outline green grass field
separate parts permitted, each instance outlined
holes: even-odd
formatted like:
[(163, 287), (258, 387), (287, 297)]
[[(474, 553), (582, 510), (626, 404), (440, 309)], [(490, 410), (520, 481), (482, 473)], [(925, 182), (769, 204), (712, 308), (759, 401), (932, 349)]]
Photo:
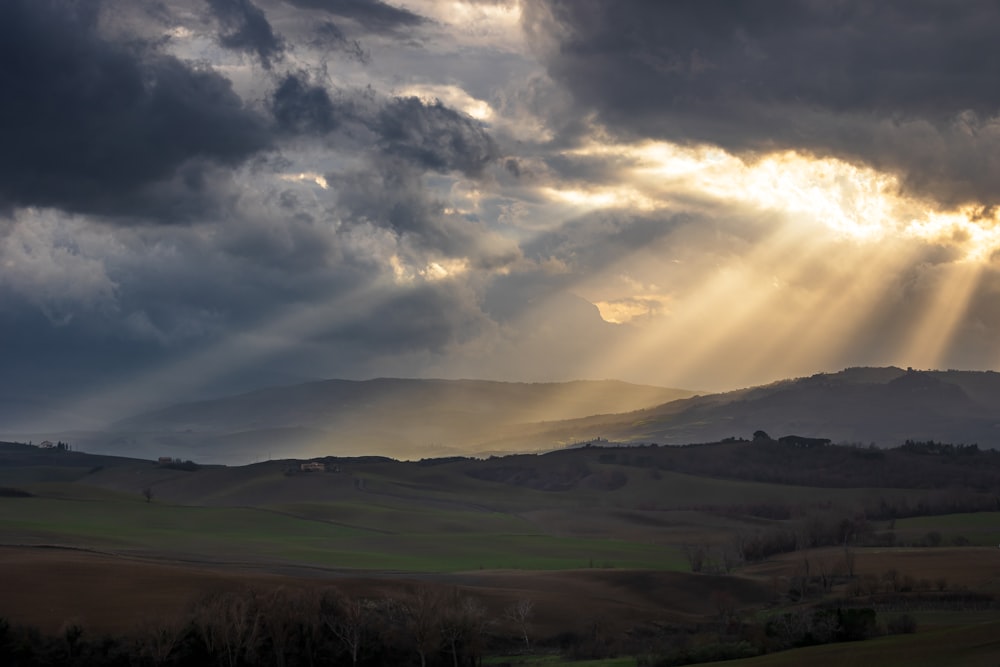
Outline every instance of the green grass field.
[[(417, 497), (442, 501), (474, 502), (500, 511), (520, 512), (538, 508), (625, 508), (652, 507), (660, 509), (687, 509), (708, 506), (720, 507), (753, 504), (790, 504), (807, 506), (816, 502), (816, 488), (703, 477), (681, 473), (589, 461), (588, 465), (594, 474), (620, 475), (626, 482), (615, 489), (577, 487), (570, 492), (546, 491), (471, 478), (466, 472), (483, 466), (480, 462), (468, 462), (428, 467), (400, 464), (373, 466), (357, 473), (372, 491), (392, 495)], [(825, 488), (822, 492), (823, 502), (837, 506), (855, 508), (880, 498), (910, 498), (915, 492), (901, 489)], [(542, 457), (524, 457), (517, 465), (538, 464), (541, 470), (559, 469), (559, 465)]]
[[(713, 624), (718, 600), (736, 599), (743, 619), (803, 605), (783, 593), (811, 564), (815, 576), (837, 569), (843, 548), (831, 547), (774, 555), (767, 562), (741, 565), (731, 575), (690, 573), (692, 548), (708, 549), (716, 569), (736, 536), (802, 531), (808, 518), (834, 522), (884, 498), (920, 499), (920, 489), (818, 488), (721, 479), (601, 461), (601, 450), (551, 456), (520, 456), (498, 461), (455, 460), (429, 466), (405, 462), (349, 461), (330, 473), (301, 473), (295, 462), (270, 461), (251, 466), (183, 471), (142, 461), (79, 467), (44, 465), (0, 468), (0, 485), (26, 490), (34, 497), (0, 497), (0, 545), (63, 546), (101, 553), (14, 548), (18, 553), (58, 552), (112, 560), (294, 577), (386, 580), (390, 578), (459, 582), (494, 600), (497, 608), (527, 591), (536, 596), (547, 627), (586, 633), (589, 621), (580, 603), (603, 608), (604, 622), (621, 623), (617, 631), (644, 623)], [(897, 519), (895, 523), (896, 546), (855, 548), (857, 577), (880, 577), (891, 569), (918, 582), (946, 579), (948, 591), (997, 592), (1000, 567), (993, 568), (1000, 536), (1000, 511)], [(915, 612), (919, 633), (794, 650), (719, 664), (767, 667), (789, 665), (1000, 665), (1000, 619), (990, 611), (947, 611), (942, 608)], [(573, 663), (554, 655), (494, 657), (484, 664), (530, 667), (635, 667), (636, 656)], [(815, 582), (806, 605), (846, 593), (850, 582), (840, 579), (823, 593)], [(750, 505), (786, 507), (784, 520), (760, 518)], [(140, 494), (145, 487), (153, 490), (152, 503)], [(963, 541), (992, 548), (955, 546)], [(925, 544), (935, 534), (936, 548)]]
[(484, 659), (482, 664), (488, 667), (499, 667), (503, 666), (512, 667), (636, 667), (637, 659), (632, 657), (622, 657), (588, 660), (571, 660), (555, 655), (548, 656), (496, 656)]
[(128, 553), (160, 554), (207, 561), (299, 564), (333, 568), (427, 572), (444, 572), (483, 569), (566, 569), (605, 567), (680, 570), (685, 565), (677, 550), (649, 544), (609, 539), (587, 539), (546, 535), (518, 517), (494, 513), (461, 511), (409, 512), (379, 505), (365, 506), (356, 503), (283, 507), (280, 512), (265, 508), (227, 508), (180, 506), (98, 492), (85, 499), (45, 497), (0, 499), (0, 530), (10, 544), (57, 544)]
[(897, 520), (894, 530), (899, 540), (906, 541), (926, 540), (928, 533), (939, 533), (942, 544), (952, 544), (964, 537), (970, 545), (983, 546), (994, 546), (1000, 543), (1000, 512), (979, 512), (916, 517)]

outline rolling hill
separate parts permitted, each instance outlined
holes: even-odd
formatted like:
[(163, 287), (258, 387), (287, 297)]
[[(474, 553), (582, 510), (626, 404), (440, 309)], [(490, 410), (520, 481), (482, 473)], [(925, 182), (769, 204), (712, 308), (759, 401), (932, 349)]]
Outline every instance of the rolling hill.
[(402, 458), (414, 458), (483, 452), (490, 440), (545, 428), (544, 423), (599, 414), (618, 413), (659, 405), (691, 395), (695, 392), (611, 381), (580, 381), (560, 383), (513, 383), (469, 380), (400, 379), (383, 378), (364, 381), (332, 380), (269, 388), (220, 399), (179, 404), (114, 423), (108, 433), (89, 437), (87, 451), (120, 452), (135, 456), (163, 454), (201, 460), (246, 462), (250, 460), (293, 456), (382, 454)]
[(87, 451), (141, 457), (172, 456), (204, 462), (239, 463), (292, 457), (382, 455), (406, 459), (552, 450), (588, 442), (683, 444), (749, 438), (759, 429), (777, 437), (791, 434), (829, 439), (834, 442), (894, 447), (908, 440), (974, 444), (990, 448), (1000, 447), (1000, 374), (989, 371), (921, 371), (887, 367), (848, 369), (717, 394), (697, 395), (693, 392), (612, 381), (586, 381), (535, 384), (463, 380), (379, 379), (364, 381), (332, 380), (269, 388), (214, 400), (181, 403), (125, 419), (98, 433), (45, 434), (34, 439), (64, 439)]
[(495, 449), (519, 449), (532, 442), (537, 446), (589, 440), (595, 436), (622, 443), (684, 444), (719, 441), (728, 438), (749, 438), (760, 429), (776, 437), (789, 434), (827, 438), (835, 442), (896, 446), (909, 439), (971, 444), (994, 448), (1000, 446), (1000, 374), (994, 372), (952, 371), (919, 371), (890, 368), (852, 368), (836, 373), (825, 373), (737, 391), (680, 399), (666, 404), (621, 415), (569, 420), (515, 439), (490, 443)]
[[(192, 627), (217, 616), (209, 604), (222, 598), (262, 620), (261, 652), (268, 651), (281, 628), (271, 621), (289, 599), (292, 619), (319, 618), (334, 600), (364, 599), (366, 608), (415, 613), (414, 599), (438, 600), (434, 609), (469, 608), (490, 625), (482, 650), (499, 664), (524, 650), (541, 665), (574, 664), (555, 657), (666, 655), (661, 664), (674, 664), (694, 645), (760, 656), (768, 665), (810, 662), (799, 635), (820, 621), (843, 608), (870, 620), (870, 631), (849, 638), (850, 657), (834, 643), (817, 649), (836, 656), (821, 664), (880, 664), (903, 648), (934, 656), (927, 664), (994, 664), (997, 653), (996, 484), (1000, 453), (971, 447), (909, 446), (885, 450), (843, 446), (805, 447), (762, 438), (686, 447), (580, 447), (539, 454), (398, 461), (376, 456), (325, 458), (326, 471), (304, 471), (297, 460), (271, 461), (245, 466), (189, 466), (0, 442), (0, 618), (24, 646), (66, 646), (69, 626), (115, 649), (101, 632), (123, 637), (121, 647), (134, 647), (152, 630)], [(976, 650), (953, 659), (953, 632), (975, 631)], [(527, 599), (531, 625), (511, 626), (509, 609)], [(365, 627), (375, 632), (399, 626), (373, 614)], [(902, 610), (914, 610), (907, 630), (893, 630)], [(167, 643), (166, 653), (188, 656), (186, 645)], [(787, 622), (792, 634), (775, 635), (772, 621)], [(858, 641), (885, 631), (914, 633), (918, 633)], [(446, 645), (432, 664), (451, 664)], [(372, 661), (358, 664), (417, 664), (413, 661)], [(408, 634), (373, 634), (402, 641)], [(613, 664), (643, 664), (635, 657)]]

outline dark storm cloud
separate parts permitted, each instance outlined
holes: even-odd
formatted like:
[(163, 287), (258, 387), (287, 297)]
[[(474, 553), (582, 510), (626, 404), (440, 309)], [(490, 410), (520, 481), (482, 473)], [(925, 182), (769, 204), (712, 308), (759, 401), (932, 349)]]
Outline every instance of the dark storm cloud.
[(322, 10), (334, 15), (353, 20), (370, 32), (385, 34), (398, 32), (403, 29), (416, 27), (426, 23), (427, 19), (406, 9), (397, 7), (378, 0), (285, 0), (290, 4), (300, 8)]
[(468, 256), (480, 268), (494, 267), (515, 258), (512, 247), (496, 241), (479, 221), (446, 211), (445, 203), (430, 193), (426, 172), (444, 174), (459, 172), (470, 178), (481, 178), (487, 165), (501, 158), (498, 147), (484, 127), (472, 118), (437, 103), (427, 104), (416, 98), (375, 99), (366, 92), (350, 94), (335, 103), (324, 88), (310, 83), (308, 75), (288, 74), (277, 87), (271, 99), (272, 111), (280, 127), (288, 133), (324, 135), (348, 123), (360, 134), (369, 133), (374, 146), (362, 168), (326, 175), (345, 219), (355, 225), (368, 224), (391, 231), (422, 252), (443, 253), (452, 257)]
[(439, 101), (427, 104), (416, 97), (380, 99), (369, 90), (344, 93), (335, 103), (325, 87), (313, 83), (307, 72), (287, 73), (280, 81), (271, 96), (270, 107), (280, 129), (294, 134), (327, 134), (348, 121), (369, 132), (380, 154), (393, 159), (399, 165), (410, 165), (420, 170), (440, 173), (459, 172), (471, 178), (481, 178), (486, 167), (501, 157), (498, 146), (484, 126), (473, 118), (445, 106)]
[(471, 118), (439, 103), (427, 104), (414, 97), (394, 99), (384, 106), (373, 123), (373, 130), (379, 135), (382, 149), (386, 154), (400, 157), (423, 168), (440, 172), (458, 171), (472, 177), (481, 175), (485, 167), (499, 157), (499, 149), (483, 126)]
[(718, 144), (736, 150), (804, 149), (868, 162), (901, 173), (908, 184), (949, 202), (996, 199), (995, 184), (1000, 176), (1000, 123), (996, 118), (1000, 105), (1000, 47), (995, 37), (1000, 24), (1000, 4), (985, 0), (956, 3), (904, 0), (878, 2), (806, 0), (708, 2), (689, 0), (666, 2), (575, 0), (531, 0), (525, 7), (525, 28), (551, 75), (618, 133)]
[(446, 213), (444, 203), (429, 194), (422, 173), (411, 165), (396, 158), (382, 157), (374, 160), (369, 168), (341, 175), (328, 175), (327, 179), (338, 192), (338, 201), (347, 220), (355, 224), (367, 223), (391, 230), (421, 251), (439, 252), (454, 257), (473, 255), (477, 263), (491, 263), (492, 252), (479, 246), (484, 230), (481, 225), (458, 216)]
[(333, 102), (325, 88), (311, 84), (306, 74), (286, 74), (277, 87), (271, 99), (272, 112), (279, 126), (285, 131), (300, 134), (325, 134), (337, 128), (340, 124)]
[(212, 12), (220, 24), (222, 29), (218, 35), (220, 43), (227, 48), (256, 54), (265, 68), (269, 68), (273, 60), (281, 57), (285, 48), (283, 42), (274, 32), (264, 12), (248, 0), (206, 0)]
[(337, 195), (338, 205), (346, 219), (355, 224), (370, 224), (393, 231), (419, 252), (443, 253), (451, 257), (467, 257), (477, 268), (494, 268), (515, 259), (518, 253), (511, 242), (502, 241), (474, 217), (448, 211), (445, 203), (432, 194), (427, 181), (429, 172), (444, 174), (459, 172), (470, 178), (482, 178), (486, 166), (500, 157), (496, 144), (480, 123), (439, 103), (425, 104), (417, 98), (394, 98), (380, 104), (367, 99), (345, 104), (344, 116), (374, 135), (375, 149), (362, 169), (325, 176)]
[(322, 21), (314, 30), (311, 45), (327, 51), (336, 51), (346, 54), (349, 58), (366, 65), (370, 60), (370, 53), (364, 49), (358, 40), (348, 38), (340, 27), (331, 21)]
[[(0, 4), (0, 89), (5, 100), (0, 109), (0, 202), (10, 206), (52, 206), (72, 211), (114, 215), (139, 214), (165, 218), (209, 198), (214, 165), (235, 166), (271, 144), (263, 118), (246, 108), (227, 80), (211, 71), (195, 70), (174, 58), (158, 54), (139, 44), (126, 47), (103, 40), (96, 29), (96, 3), (76, 3), (60, 0), (7, 0)], [(173, 197), (194, 201), (171, 211), (158, 208)]]

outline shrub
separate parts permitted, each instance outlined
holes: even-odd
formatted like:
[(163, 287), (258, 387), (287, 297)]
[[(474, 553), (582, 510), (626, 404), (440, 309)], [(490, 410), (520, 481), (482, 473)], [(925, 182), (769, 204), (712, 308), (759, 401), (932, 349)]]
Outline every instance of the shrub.
[(917, 626), (917, 621), (911, 614), (903, 614), (888, 620), (886, 626), (888, 634), (911, 634), (916, 632)]

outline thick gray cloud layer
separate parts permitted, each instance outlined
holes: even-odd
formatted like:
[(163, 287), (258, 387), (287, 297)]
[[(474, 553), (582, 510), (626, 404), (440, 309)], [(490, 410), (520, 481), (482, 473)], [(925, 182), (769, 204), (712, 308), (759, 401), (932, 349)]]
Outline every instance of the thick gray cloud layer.
[[(290, 47), (260, 6), (247, 0), (210, 0), (132, 13), (134, 35), (127, 21), (106, 22), (112, 7), (97, 0), (11, 0), (0, 4), (0, 184), (0, 325), (6, 332), (1, 364), (32, 387), (51, 391), (54, 376), (100, 384), (121, 373), (157, 367), (227, 337), (278, 327), (287, 340), (335, 341), (357, 357), (417, 350), (440, 350), (488, 325), (471, 295), (445, 283), (381, 292), (370, 308), (352, 311), (352, 319), (314, 320), (289, 334), (278, 326), (298, 308), (316, 308), (371, 289), (391, 271), (388, 260), (396, 254), (415, 272), (437, 257), (471, 258), (477, 267), (508, 261), (517, 254), (474, 219), (448, 210), (427, 182), (427, 176), (479, 178), (501, 152), (480, 122), (443, 105), (371, 89), (335, 88), (321, 66), (286, 62)], [(370, 33), (394, 34), (426, 23), (419, 15), (381, 2), (307, 3)], [(183, 55), (194, 39), (251, 57), (266, 68), (252, 83), (261, 94), (249, 96), (233, 82), (255, 65), (218, 69)], [(329, 171), (330, 191), (282, 178), (308, 150), (332, 157), (335, 167), (305, 164), (298, 169)], [(328, 21), (319, 24), (327, 42), (306, 44), (358, 63), (359, 46)], [(296, 356), (299, 373), (310, 365), (303, 351)], [(272, 350), (271, 369), (289, 356)], [(158, 36), (177, 25), (186, 26), (169, 39)], [(325, 359), (337, 355), (308, 348)], [(183, 226), (150, 225), (178, 220)]]
[(50, 206), (78, 212), (159, 217), (186, 217), (209, 197), (214, 165), (235, 166), (272, 143), (263, 118), (244, 104), (227, 79), (211, 71), (195, 69), (144, 44), (119, 44), (103, 40), (97, 29), (98, 2), (11, 0), (0, 4), (0, 87), (5, 101), (0, 107), (0, 200), (8, 206)]
[(385, 106), (375, 119), (374, 128), (380, 137), (382, 148), (388, 154), (398, 156), (425, 168), (440, 172), (459, 171), (469, 176), (480, 176), (485, 167), (499, 157), (499, 150), (487, 132), (467, 117), (437, 102), (429, 105), (416, 98), (398, 98)]
[[(695, 165), (642, 153), (645, 138), (715, 144), (752, 155), (786, 148), (860, 161), (901, 174), (910, 190), (947, 202), (992, 203), (1000, 169), (995, 6), (977, 2), (661, 2), (569, 0), (399, 0), (0, 0), (0, 367), (17, 387), (126, 399), (147, 392), (156, 400), (175, 401), (197, 391), (245, 389), (264, 378), (436, 375), (538, 380), (619, 376), (636, 381), (718, 387), (859, 363), (885, 363), (941, 300), (938, 285), (964, 285), (948, 273), (968, 242), (898, 240), (883, 254), (842, 239), (803, 207), (770, 209), (748, 197), (696, 186), (701, 166), (732, 178), (755, 163)], [(996, 359), (997, 276), (984, 267), (952, 329), (928, 337), (948, 360)], [(837, 349), (781, 366), (814, 318), (837, 330)], [(865, 182), (838, 189), (845, 206), (868, 203)], [(854, 326), (854, 298), (875, 313)], [(870, 302), (852, 285), (858, 275), (873, 289)], [(911, 255), (907, 261), (885, 261), (902, 244)]]
[(316, 9), (357, 22), (367, 30), (376, 33), (385, 33), (390, 34), (426, 23), (425, 18), (411, 11), (388, 4), (379, 0), (285, 0), (290, 4), (305, 9)]
[(273, 94), (271, 106), (273, 114), (282, 129), (293, 134), (325, 134), (334, 130), (341, 123), (329, 93), (325, 88), (311, 84), (305, 73), (289, 73), (281, 80)]
[(282, 54), (285, 48), (283, 42), (274, 32), (264, 12), (248, 0), (206, 0), (209, 6), (221, 25), (222, 29), (218, 36), (222, 45), (227, 48), (245, 51), (256, 54), (265, 68), (270, 68), (271, 62)]
[(528, 0), (524, 23), (551, 76), (568, 87), (579, 102), (599, 112), (601, 120), (623, 135), (660, 137), (683, 142), (707, 142), (738, 150), (762, 151), (791, 148), (856, 159), (901, 173), (910, 187), (950, 203), (968, 201), (995, 202), (1000, 174), (1000, 87), (1000, 46), (995, 37), (1000, 25), (1000, 5), (989, 0), (954, 2), (895, 0), (874, 3), (861, 0), (798, 0), (711, 2), (684, 0), (668, 2), (577, 0)]

